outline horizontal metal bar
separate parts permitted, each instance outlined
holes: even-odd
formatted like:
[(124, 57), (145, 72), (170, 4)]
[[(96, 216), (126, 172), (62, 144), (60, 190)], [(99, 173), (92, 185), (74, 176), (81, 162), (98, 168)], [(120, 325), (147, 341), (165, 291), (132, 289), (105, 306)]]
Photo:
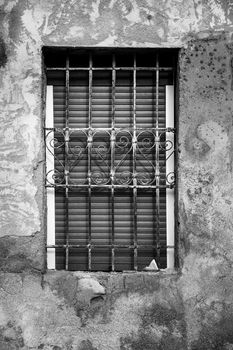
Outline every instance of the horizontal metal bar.
[[(153, 67), (138, 67), (137, 66), (136, 71), (160, 71), (173, 71), (174, 69), (174, 67), (157, 67), (159, 68)], [(70, 66), (69, 71), (88, 71), (91, 69), (88, 67), (71, 67)], [(110, 67), (92, 67), (92, 70), (95, 71), (111, 71), (114, 69)], [(46, 67), (46, 70), (49, 71), (64, 71), (67, 69), (63, 67)], [(132, 71), (135, 69), (132, 67), (116, 67), (115, 70), (118, 71)]]
[(45, 187), (59, 188), (63, 188), (65, 189), (66, 187), (71, 188), (89, 188), (89, 187), (93, 188), (97, 188), (102, 189), (107, 188), (111, 189), (113, 187), (116, 189), (131, 189), (135, 188), (140, 189), (140, 188), (145, 189), (157, 189), (155, 188), (161, 189), (172, 188), (175, 186), (173, 185), (168, 184), (166, 185), (97, 185), (91, 184), (93, 185), (83, 184), (68, 184), (70, 185), (62, 184), (57, 184), (53, 185), (49, 184), (45, 184)]
[[(110, 248), (119, 249), (124, 248), (131, 249), (135, 249), (135, 247), (140, 249), (141, 248), (157, 248), (157, 245), (116, 245), (117, 244), (113, 245), (109, 244), (110, 245), (97, 245), (91, 244), (83, 245), (69, 244), (68, 247), (71, 248), (88, 248)], [(64, 249), (67, 247), (66, 244), (56, 244), (54, 245), (46, 245), (46, 248), (60, 248)], [(168, 248), (174, 248), (174, 246), (160, 245), (160, 247), (165, 249)]]
[[(86, 131), (88, 132), (90, 130), (99, 132), (100, 131), (113, 131), (111, 130), (120, 131), (133, 131), (133, 128), (94, 128), (90, 127), (92, 128), (68, 128), (69, 131)], [(142, 128), (138, 127), (137, 126), (136, 131), (159, 131), (174, 132), (175, 130), (175, 128), (152, 128), (154, 127), (148, 128)], [(58, 132), (65, 131), (68, 129), (66, 128), (44, 128), (44, 130), (51, 131), (56, 131)]]

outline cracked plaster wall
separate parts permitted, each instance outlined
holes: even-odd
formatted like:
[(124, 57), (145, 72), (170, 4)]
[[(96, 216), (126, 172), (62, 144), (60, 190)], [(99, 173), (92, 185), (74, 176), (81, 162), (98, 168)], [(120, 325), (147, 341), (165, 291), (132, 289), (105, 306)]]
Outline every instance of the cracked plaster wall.
[[(233, 294), (233, 290), (232, 177), (233, 131), (232, 126), (233, 94), (233, 4), (231, 0), (67, 0), (0, 0), (0, 118), (1, 122), (0, 207), (0, 349), (89, 350), (121, 349), (126, 350), (158, 349), (227, 350), (233, 349)], [(178, 222), (180, 270), (172, 274), (119, 274), (45, 273), (45, 249), (43, 169), (44, 163), (43, 132), (42, 74), (41, 49), (44, 45), (53, 46), (152, 47), (180, 47), (179, 64), (179, 78), (178, 121), (179, 131)]]

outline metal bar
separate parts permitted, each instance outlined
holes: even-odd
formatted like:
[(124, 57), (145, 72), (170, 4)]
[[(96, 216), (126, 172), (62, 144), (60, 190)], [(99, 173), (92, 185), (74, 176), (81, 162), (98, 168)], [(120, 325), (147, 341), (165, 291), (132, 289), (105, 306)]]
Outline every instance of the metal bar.
[(138, 253), (137, 242), (137, 184), (136, 163), (136, 150), (137, 144), (136, 123), (136, 54), (134, 54), (134, 60), (133, 81), (133, 142), (133, 193), (133, 226), (134, 234), (133, 232), (134, 238), (134, 270), (137, 271), (137, 257)]
[(115, 101), (116, 79), (116, 74), (115, 67), (116, 65), (115, 56), (113, 53), (112, 60), (112, 120), (111, 129), (112, 127), (111, 134), (111, 168), (110, 172), (111, 180), (111, 241), (112, 245), (111, 254), (111, 267), (113, 272), (115, 269), (115, 251), (114, 247), (115, 241), (115, 230), (114, 209), (114, 181), (115, 171), (114, 167), (115, 161)]
[[(156, 241), (157, 249), (156, 247), (157, 259), (157, 263), (159, 269), (160, 267), (160, 216), (160, 191), (159, 186), (160, 180), (159, 175), (160, 177), (159, 156), (159, 142), (156, 142), (155, 155), (155, 162), (156, 182)], [(159, 70), (156, 70), (156, 127), (158, 130), (159, 124)], [(159, 66), (159, 57), (157, 53), (156, 55), (156, 68), (160, 67)], [(160, 140), (159, 139), (159, 132), (160, 131), (156, 130), (156, 141)]]
[[(88, 132), (90, 130), (94, 132), (95, 131), (110, 131), (111, 133), (112, 128), (94, 128), (90, 127), (92, 128), (69, 128), (69, 130), (73, 132), (78, 131), (86, 131)], [(154, 127), (150, 128), (144, 128), (136, 127), (137, 132), (138, 131), (142, 130), (143, 131), (167, 131), (165, 132), (173, 131), (174, 133), (175, 129), (176, 128), (170, 128), (162, 127), (158, 128)], [(58, 132), (65, 131), (65, 128), (44, 128), (45, 130), (58, 131)], [(134, 129), (132, 128), (116, 128), (115, 126), (115, 131), (129, 131)]]
[[(153, 67), (136, 67), (136, 69), (135, 69), (132, 67), (115, 67), (115, 70), (124, 71), (135, 71), (133, 70), (140, 71), (158, 71), (156, 70), (163, 71), (172, 71), (173, 69), (173, 67), (157, 67), (159, 68)], [(73, 67), (68, 70), (72, 71), (89, 71), (89, 67)], [(92, 70), (95, 71), (101, 71), (105, 70), (110, 71), (113, 69), (110, 67), (92, 67)], [(66, 70), (66, 68), (60, 67), (47, 67), (46, 70), (48, 71), (52, 71), (56, 70), (58, 71), (62, 71)]]
[(93, 73), (92, 69), (93, 63), (92, 59), (92, 55), (90, 52), (89, 57), (89, 99), (88, 120), (88, 270), (91, 271), (91, 262), (92, 264), (91, 257), (91, 243), (92, 239), (91, 234), (91, 187), (92, 189), (91, 182), (91, 161), (92, 141), (93, 143), (92, 134), (92, 128), (91, 130), (92, 122), (92, 91)]
[(68, 270), (69, 268), (69, 165), (68, 161), (69, 149), (69, 55), (67, 51), (66, 62), (66, 77), (65, 98), (65, 131), (64, 135), (65, 139), (65, 167), (64, 171), (65, 179), (65, 186), (66, 184), (65, 191), (65, 229), (66, 241), (65, 262), (65, 269)]
[[(111, 248), (112, 246), (112, 244), (99, 245), (91, 244), (91, 247), (94, 248)], [(66, 245), (64, 244), (58, 244), (50, 245), (50, 244), (45, 247), (47, 248), (66, 248)], [(134, 249), (134, 245), (114, 245), (114, 248), (117, 249), (123, 248)], [(69, 248), (87, 248), (90, 246), (88, 245), (89, 244), (85, 245), (69, 244)], [(138, 248), (156, 248), (157, 246), (158, 245), (153, 245), (149, 244), (151, 245), (138, 245)], [(163, 245), (163, 247), (168, 248), (174, 248), (174, 246), (168, 245)]]
[[(147, 190), (152, 189), (160, 189), (173, 188), (174, 186), (174, 184), (170, 185), (171, 184), (167, 184), (165, 185), (137, 185), (136, 188), (139, 189), (143, 189)], [(68, 187), (69, 188), (87, 188), (90, 186), (87, 184), (82, 184), (78, 185), (72, 184), (67, 185), (63, 184), (58, 184), (52, 185), (46, 184), (45, 187), (49, 187), (64, 188)], [(134, 187), (134, 185), (114, 185), (114, 188), (117, 189), (133, 189)], [(96, 185), (92, 184), (91, 187), (92, 188), (100, 189), (109, 188), (111, 189), (112, 185)]]

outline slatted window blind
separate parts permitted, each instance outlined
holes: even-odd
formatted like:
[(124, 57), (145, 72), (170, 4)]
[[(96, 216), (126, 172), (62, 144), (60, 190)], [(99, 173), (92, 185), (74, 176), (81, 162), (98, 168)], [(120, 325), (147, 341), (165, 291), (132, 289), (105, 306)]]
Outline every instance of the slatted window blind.
[(174, 86), (175, 55), (172, 51), (140, 50), (62, 50), (54, 51), (48, 49), (45, 53), (45, 63), (48, 87), (52, 96), (52, 118), (45, 128), (46, 154), (52, 166), (47, 164), (46, 181), (45, 186), (53, 192), (55, 211), (55, 241), (48, 244), (48, 251), (55, 256), (54, 269), (104, 271), (143, 270), (154, 258), (160, 268), (165, 268), (167, 259), (167, 190), (174, 188), (174, 171), (168, 174), (166, 164), (168, 158), (174, 157), (174, 136), (174, 128), (166, 125), (166, 86)]

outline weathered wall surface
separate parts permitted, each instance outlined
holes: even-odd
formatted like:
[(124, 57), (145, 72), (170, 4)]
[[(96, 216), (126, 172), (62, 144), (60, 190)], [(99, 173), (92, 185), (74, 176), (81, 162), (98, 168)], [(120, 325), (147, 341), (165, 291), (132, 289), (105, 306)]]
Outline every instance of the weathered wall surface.
[(1, 282), (3, 286), (1, 293), (2, 304), (0, 318), (0, 349), (51, 349), (55, 350), (72, 349), (78, 350), (115, 349), (125, 350), (130, 349), (147, 350), (162, 349), (185, 349), (186, 338), (185, 325), (182, 302), (177, 289), (177, 275), (171, 275), (169, 280), (164, 276), (146, 274), (93, 274), (57, 272), (47, 274), (43, 280), (38, 276), (19, 274), (9, 274), (1, 276)]
[[(0, 0), (0, 100), (1, 112), (0, 217), (0, 349), (89, 350), (176, 350), (186, 350), (233, 349), (233, 272), (233, 231), (232, 206), (233, 188), (232, 173), (233, 129), (232, 125), (233, 105), (233, 4), (231, 0), (72, 0), (68, 1), (56, 0)], [(43, 45), (56, 46), (151, 47), (180, 47), (179, 77), (178, 122), (179, 132), (178, 221), (180, 271), (173, 274), (119, 274), (45, 273), (45, 248), (43, 169), (44, 164), (42, 83), (41, 49)]]

